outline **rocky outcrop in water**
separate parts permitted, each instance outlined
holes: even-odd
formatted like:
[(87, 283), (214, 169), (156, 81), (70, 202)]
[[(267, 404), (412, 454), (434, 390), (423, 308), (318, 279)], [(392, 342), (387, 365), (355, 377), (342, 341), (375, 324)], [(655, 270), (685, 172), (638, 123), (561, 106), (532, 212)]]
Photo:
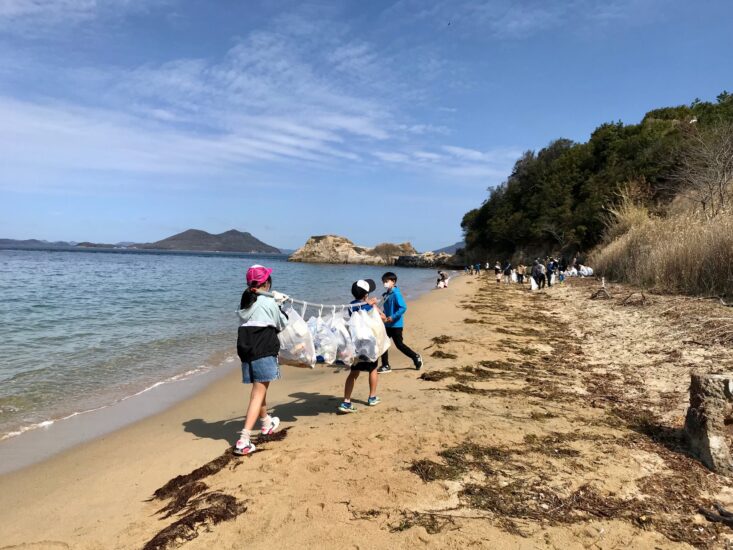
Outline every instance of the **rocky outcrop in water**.
[(311, 236), (305, 245), (297, 250), (289, 257), (289, 261), (311, 263), (387, 265), (394, 265), (398, 257), (402, 256), (417, 255), (417, 250), (408, 242), (400, 244), (383, 243), (371, 248), (356, 245), (347, 238), (335, 235)]

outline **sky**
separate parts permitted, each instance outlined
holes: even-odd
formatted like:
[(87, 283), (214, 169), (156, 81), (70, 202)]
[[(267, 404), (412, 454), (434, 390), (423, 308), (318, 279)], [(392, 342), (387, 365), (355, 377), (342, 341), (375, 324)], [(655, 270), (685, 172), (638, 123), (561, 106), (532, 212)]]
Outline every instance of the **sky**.
[(649, 109), (713, 99), (724, 90), (733, 90), (733, 3), (728, 0), (424, 0), (315, 2), (278, 0), (0, 0), (0, 238), (149, 243), (192, 227), (215, 233), (237, 228), (277, 247), (298, 248), (310, 235), (341, 234), (362, 245), (410, 241), (421, 251), (449, 245), (461, 239), (460, 222), (465, 212), (480, 205), (491, 188), (506, 179), (519, 155), (561, 137), (583, 142), (601, 122), (637, 123)]

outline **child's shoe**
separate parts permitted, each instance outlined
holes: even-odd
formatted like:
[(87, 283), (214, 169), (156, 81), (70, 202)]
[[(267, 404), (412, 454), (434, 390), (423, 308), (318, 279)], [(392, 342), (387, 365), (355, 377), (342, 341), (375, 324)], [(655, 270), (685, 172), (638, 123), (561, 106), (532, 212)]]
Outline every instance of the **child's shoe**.
[(240, 438), (236, 443), (232, 452), (236, 455), (242, 456), (251, 454), (256, 451), (256, 447), (251, 441), (247, 433), (246, 435), (243, 430)]
[(367, 402), (368, 406), (374, 406), (378, 405), (381, 401), (379, 397), (377, 396), (373, 396), (375, 397), (369, 397)]
[(338, 410), (343, 413), (352, 413), (356, 412), (356, 408), (353, 407), (352, 403), (348, 402), (343, 402), (339, 405)]
[(414, 363), (416, 370), (420, 370), (422, 368), (423, 364), (423, 360), (420, 354), (418, 354), (414, 362)]
[(261, 434), (265, 436), (269, 436), (269, 435), (273, 434), (278, 427), (280, 423), (280, 419), (277, 417), (271, 417), (271, 422), (269, 426), (262, 426), (261, 430)]
[(390, 365), (383, 365), (377, 368), (377, 372), (380, 374), (383, 374), (392, 372)]

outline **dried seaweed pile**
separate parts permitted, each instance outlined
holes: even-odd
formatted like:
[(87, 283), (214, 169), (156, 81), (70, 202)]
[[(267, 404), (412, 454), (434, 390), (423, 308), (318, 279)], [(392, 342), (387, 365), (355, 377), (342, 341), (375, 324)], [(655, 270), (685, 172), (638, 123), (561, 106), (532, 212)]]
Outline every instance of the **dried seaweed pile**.
[[(176, 516), (176, 520), (162, 529), (144, 545), (143, 550), (165, 550), (176, 547), (197, 537), (200, 531), (222, 522), (231, 520), (247, 511), (246, 503), (220, 491), (209, 491), (209, 486), (201, 480), (212, 476), (226, 468), (235, 469), (242, 461), (228, 449), (220, 456), (187, 474), (177, 476), (155, 491), (153, 495), (153, 500), (166, 500), (170, 501), (156, 512), (163, 520)], [(287, 436), (287, 428), (275, 434), (258, 438), (258, 447), (263, 450), (272, 442), (280, 441)]]

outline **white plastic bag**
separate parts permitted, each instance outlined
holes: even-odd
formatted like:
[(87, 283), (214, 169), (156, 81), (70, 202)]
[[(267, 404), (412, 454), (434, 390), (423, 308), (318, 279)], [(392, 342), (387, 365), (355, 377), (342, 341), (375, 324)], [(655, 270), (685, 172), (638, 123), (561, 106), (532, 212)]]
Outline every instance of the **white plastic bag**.
[(539, 286), (536, 281), (534, 277), (530, 275), (529, 280), (530, 278), (531, 287), (531, 291), (534, 291), (539, 290)]
[(349, 323), (349, 329), (354, 348), (355, 358), (355, 362), (372, 362), (376, 361), (380, 355), (377, 340), (368, 320), (367, 312), (360, 310), (352, 313)]
[(338, 341), (338, 346), (336, 356), (336, 361), (349, 367), (354, 362), (355, 354), (355, 349), (347, 325), (342, 313), (332, 315), (326, 318), (325, 321)]
[(515, 270), (512, 270), (511, 273), (511, 282), (513, 283), (517, 283), (517, 274)]
[(380, 356), (388, 350), (391, 345), (391, 340), (387, 335), (385, 326), (376, 308), (372, 308), (371, 310), (365, 313), (370, 327), (375, 336), (377, 342), (378, 356)]
[(308, 320), (307, 324), (313, 339), (317, 363), (326, 363), (331, 364), (336, 361), (338, 346), (338, 340), (336, 336), (325, 321), (320, 315), (312, 317)]
[(313, 339), (307, 324), (302, 318), (292, 307), (284, 311), (288, 318), (288, 324), (286, 328), (278, 334), (280, 344), (279, 361), (283, 363), (301, 367), (304, 366), (314, 368), (316, 361), (316, 354)]

